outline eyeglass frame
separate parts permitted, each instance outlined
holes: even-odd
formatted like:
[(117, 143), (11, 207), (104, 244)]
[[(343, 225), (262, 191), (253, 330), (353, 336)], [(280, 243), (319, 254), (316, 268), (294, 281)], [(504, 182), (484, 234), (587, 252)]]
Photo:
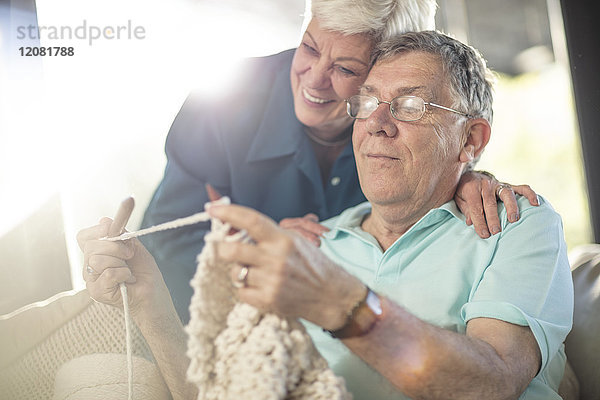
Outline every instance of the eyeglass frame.
[[(422, 98), (418, 96), (399, 96), (395, 97), (389, 101), (381, 100), (375, 96), (358, 94), (344, 100), (346, 103), (346, 111), (349, 116), (354, 119), (368, 119), (377, 108), (382, 104), (388, 104), (390, 113), (394, 119), (403, 122), (413, 122), (422, 119), (426, 112), (425, 106), (430, 106), (455, 113), (466, 117), (470, 119), (474, 117), (469, 114), (447, 107), (431, 102), (427, 102)], [(406, 120), (400, 119), (395, 116), (391, 109), (392, 102), (399, 98), (411, 98), (420, 99), (424, 105), (422, 113), (420, 117), (416, 119)], [(358, 96), (374, 98), (377, 102), (377, 107), (366, 117), (353, 117), (350, 113), (349, 109), (350, 105), (349, 101), (353, 98)]]

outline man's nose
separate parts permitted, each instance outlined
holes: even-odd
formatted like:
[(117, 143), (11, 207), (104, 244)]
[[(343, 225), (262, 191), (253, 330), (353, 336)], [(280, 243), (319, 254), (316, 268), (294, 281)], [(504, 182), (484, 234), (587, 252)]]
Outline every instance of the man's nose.
[(388, 137), (394, 137), (398, 134), (398, 129), (395, 123), (395, 120), (391, 114), (390, 106), (386, 103), (381, 102), (378, 106), (368, 118), (367, 117), (366, 126), (370, 135), (385, 135)]

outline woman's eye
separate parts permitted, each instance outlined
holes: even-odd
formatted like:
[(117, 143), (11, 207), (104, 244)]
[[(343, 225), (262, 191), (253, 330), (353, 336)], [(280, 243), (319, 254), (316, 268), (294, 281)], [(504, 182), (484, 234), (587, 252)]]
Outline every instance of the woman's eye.
[(338, 66), (338, 70), (344, 74), (347, 75), (355, 76), (356, 74), (355, 72), (347, 68), (340, 66)]
[(310, 53), (316, 55), (318, 54), (318, 51), (313, 47), (305, 43), (302, 43), (303, 47)]

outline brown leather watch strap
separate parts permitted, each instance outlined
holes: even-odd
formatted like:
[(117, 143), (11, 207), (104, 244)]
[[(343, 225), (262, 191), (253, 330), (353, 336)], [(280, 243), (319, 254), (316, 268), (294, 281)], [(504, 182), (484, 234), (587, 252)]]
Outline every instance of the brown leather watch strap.
[(361, 336), (365, 335), (370, 332), (381, 318), (382, 314), (381, 300), (377, 294), (367, 287), (367, 292), (365, 298), (359, 301), (349, 314), (345, 324), (339, 329), (332, 331), (327, 331), (332, 337), (342, 339)]

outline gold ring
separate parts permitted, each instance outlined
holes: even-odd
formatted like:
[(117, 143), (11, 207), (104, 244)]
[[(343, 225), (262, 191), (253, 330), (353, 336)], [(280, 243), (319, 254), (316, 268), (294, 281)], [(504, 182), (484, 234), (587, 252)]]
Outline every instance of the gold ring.
[(496, 195), (499, 199), (501, 195), (501, 194), (504, 189), (508, 189), (512, 191), (512, 189), (511, 185), (503, 183), (500, 183), (498, 187), (496, 189)]
[(239, 288), (243, 288), (247, 286), (247, 280), (249, 272), (249, 267), (247, 266), (243, 266), (240, 270), (237, 276), (235, 281), (233, 282), (233, 286), (239, 289)]

